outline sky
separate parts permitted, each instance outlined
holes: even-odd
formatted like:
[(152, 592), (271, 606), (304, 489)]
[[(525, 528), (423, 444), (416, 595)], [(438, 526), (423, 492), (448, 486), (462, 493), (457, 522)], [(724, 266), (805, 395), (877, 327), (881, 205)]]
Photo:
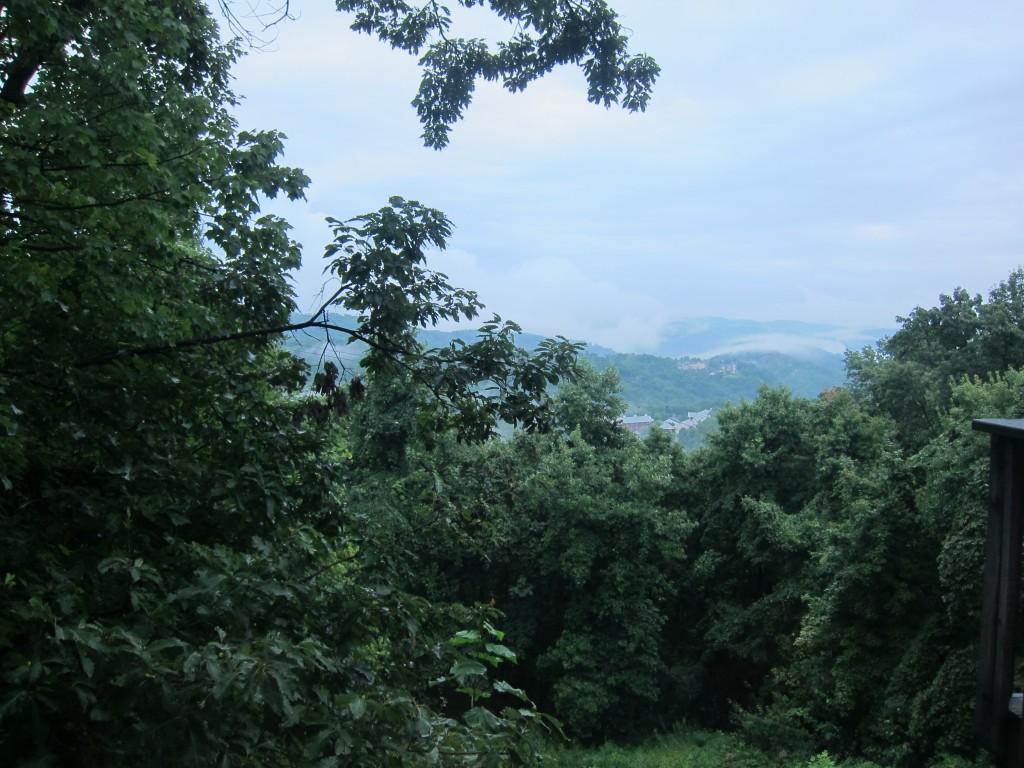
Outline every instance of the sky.
[[(268, 206), (291, 222), (306, 255), (296, 281), (300, 310), (311, 310), (322, 287), (327, 216), (343, 219), (378, 209), (394, 194), (443, 210), (456, 226), (446, 251), (431, 252), (427, 265), (448, 275), (453, 285), (477, 291), (486, 308), (532, 332), (583, 339), (625, 352), (651, 351), (674, 321), (699, 317), (827, 323), (852, 328), (897, 327), (896, 319), (958, 287), (983, 295), (1024, 262), (1024, 4), (1017, 0), (862, 0), (839, 3), (804, 0), (610, 0), (631, 35), (631, 50), (652, 54), (663, 70), (645, 114), (589, 105), (581, 73), (564, 67), (516, 95), (484, 82), (444, 151), (424, 148), (412, 100), (419, 82), (416, 58), (349, 30), (350, 16), (334, 11), (331, 0), (290, 0), (293, 19), (276, 26), (271, 43), (248, 53), (235, 67), (241, 129), (279, 129), (288, 136), (284, 163), (301, 167), (313, 178), (305, 203)], [(462, 13), (452, 34), (495, 38), (506, 30), (480, 8)]]

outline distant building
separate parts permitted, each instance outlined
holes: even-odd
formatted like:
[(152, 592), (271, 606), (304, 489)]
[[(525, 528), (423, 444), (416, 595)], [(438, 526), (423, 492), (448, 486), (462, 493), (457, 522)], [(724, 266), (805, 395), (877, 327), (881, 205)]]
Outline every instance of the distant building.
[(667, 432), (672, 432), (677, 438), (681, 430), (694, 428), (711, 417), (711, 409), (706, 409), (699, 412), (688, 412), (687, 419), (683, 420), (673, 416), (663, 421), (661, 425), (661, 429)]
[(650, 429), (654, 423), (653, 418), (649, 415), (627, 415), (620, 418), (618, 423), (622, 424), (626, 429), (636, 434), (638, 434)]
[(681, 430), (689, 428), (690, 425), (688, 421), (680, 420), (674, 417), (672, 417), (662, 422), (661, 429), (666, 432), (671, 432), (676, 439), (678, 437)]
[(695, 370), (709, 371), (709, 375), (713, 376), (720, 373), (725, 374), (735, 374), (739, 371), (736, 362), (730, 362), (718, 364), (714, 370), (709, 370), (708, 360), (699, 360), (685, 359), (677, 361), (677, 369), (682, 371)]

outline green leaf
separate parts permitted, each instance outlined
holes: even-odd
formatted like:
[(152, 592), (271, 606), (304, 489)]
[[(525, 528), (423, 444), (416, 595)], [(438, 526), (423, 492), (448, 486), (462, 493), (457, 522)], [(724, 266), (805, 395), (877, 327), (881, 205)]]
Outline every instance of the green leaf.
[(487, 668), (479, 662), (470, 660), (458, 660), (451, 667), (450, 674), (456, 678), (460, 684), (464, 684), (469, 677), (482, 676), (487, 674)]
[(367, 713), (367, 703), (360, 697), (356, 697), (348, 703), (348, 708), (354, 720), (359, 720)]
[(508, 725), (507, 721), (503, 720), (487, 709), (483, 707), (474, 707), (466, 711), (463, 717), (464, 721), (471, 727), (480, 729), (491, 733), (496, 732)]
[(529, 699), (526, 693), (522, 689), (514, 687), (503, 681), (495, 681), (493, 684), (493, 689), (499, 693), (506, 693), (514, 696), (525, 702), (529, 702)]
[(459, 646), (479, 642), (480, 640), (480, 633), (475, 630), (463, 630), (456, 633), (448, 642), (454, 646)]
[(489, 643), (485, 643), (484, 647), (487, 651), (504, 660), (515, 663), (518, 660), (516, 654), (510, 649), (503, 645)]

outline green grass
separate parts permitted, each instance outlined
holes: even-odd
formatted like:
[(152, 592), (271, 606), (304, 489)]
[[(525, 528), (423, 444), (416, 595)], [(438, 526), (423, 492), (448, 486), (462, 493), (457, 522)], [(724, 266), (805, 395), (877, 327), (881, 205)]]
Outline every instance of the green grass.
[(550, 765), (556, 768), (840, 768), (879, 768), (873, 764), (859, 761), (841, 762), (830, 757), (825, 753), (814, 757), (787, 754), (784, 750), (774, 754), (767, 754), (740, 741), (736, 736), (722, 733), (692, 730), (679, 732), (659, 737), (640, 746), (633, 747), (609, 745), (591, 749), (556, 747), (548, 754)]
[[(790, 754), (784, 751), (769, 754), (744, 743), (736, 735), (698, 730), (679, 730), (674, 733), (658, 737), (638, 746), (607, 745), (589, 749), (553, 746), (547, 754), (547, 764), (553, 768), (885, 768), (875, 763), (855, 758), (844, 759), (822, 751), (817, 754)], [(929, 763), (929, 768), (978, 768), (991, 765), (986, 756), (980, 754), (976, 762), (953, 756), (941, 756)]]

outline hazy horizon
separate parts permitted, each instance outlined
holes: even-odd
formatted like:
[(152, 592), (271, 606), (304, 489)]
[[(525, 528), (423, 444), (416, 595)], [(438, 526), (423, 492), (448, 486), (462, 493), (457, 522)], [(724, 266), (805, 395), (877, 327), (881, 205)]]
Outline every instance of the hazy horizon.
[[(477, 291), (488, 309), (535, 332), (580, 337), (623, 351), (649, 351), (682, 318), (717, 316), (765, 321), (786, 319), (864, 328), (883, 327), (959, 287), (984, 294), (1024, 261), (1024, 104), (1016, 97), (1024, 82), (1024, 5), (1002, 0), (981, 6), (910, 1), (895, 6), (875, 0), (844, 7), (797, 0), (766, 6), (753, 0), (662, 4), (613, 0), (638, 52), (653, 54), (664, 70), (646, 115), (588, 105), (580, 73), (564, 67), (517, 95), (482, 83), (448, 150), (423, 149), (411, 100), (419, 83), (415, 59), (347, 29), (350, 17), (333, 11), (331, 3), (292, 5), (299, 18), (279, 25), (276, 42), (245, 57), (236, 69), (241, 128), (277, 128), (289, 136), (284, 162), (303, 167), (313, 179), (308, 203), (267, 207), (291, 220), (306, 255), (296, 283), (302, 309), (311, 309), (322, 282), (322, 248), (329, 238), (323, 217), (346, 218), (377, 209), (395, 193), (445, 211), (456, 225), (447, 252), (431, 254), (431, 264), (458, 286)], [(460, 15), (469, 34), (492, 33), (500, 26), (481, 9)]]

